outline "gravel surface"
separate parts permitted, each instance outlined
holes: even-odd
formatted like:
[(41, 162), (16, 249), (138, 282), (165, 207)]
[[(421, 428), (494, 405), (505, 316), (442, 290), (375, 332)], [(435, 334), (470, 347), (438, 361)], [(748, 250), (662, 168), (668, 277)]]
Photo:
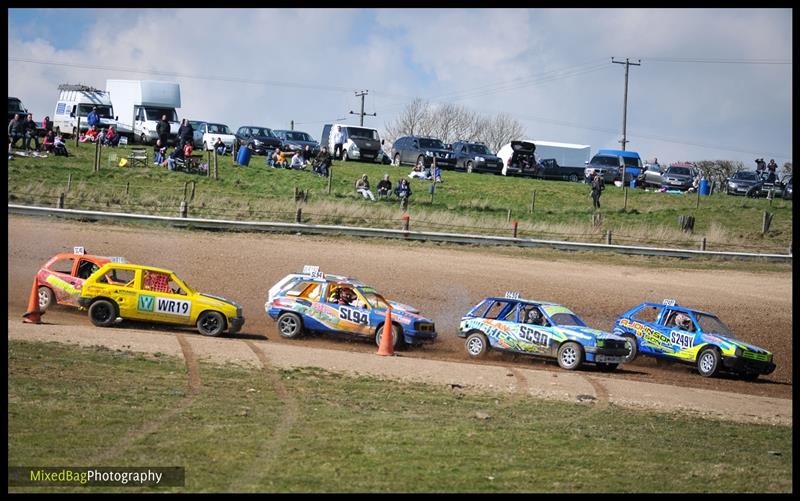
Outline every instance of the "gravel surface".
[[(681, 303), (715, 313), (743, 339), (775, 352), (776, 372), (751, 383), (730, 377), (702, 378), (691, 367), (677, 364), (658, 364), (650, 358), (641, 358), (609, 376), (615, 381), (654, 383), (784, 399), (792, 398), (792, 278), (790, 273), (733, 271), (707, 271), (630, 267), (597, 263), (573, 260), (566, 251), (563, 258), (540, 258), (532, 251), (525, 255), (504, 255), (489, 247), (478, 248), (376, 240), (289, 235), (195, 231), (67, 221), (57, 219), (9, 216), (8, 275), (9, 326), (18, 321), (25, 310), (35, 271), (54, 254), (82, 244), (92, 254), (127, 256), (128, 261), (170, 268), (196, 289), (231, 298), (243, 304), (246, 324), (236, 338), (255, 340), (269, 339), (272, 344), (328, 350), (323, 358), (335, 359), (347, 356), (336, 352), (375, 354), (375, 343), (315, 334), (294, 341), (278, 337), (274, 322), (264, 314), (266, 290), (287, 273), (300, 271), (305, 264), (319, 265), (322, 271), (354, 276), (376, 287), (389, 298), (415, 306), (436, 322), (439, 337), (434, 345), (401, 351), (403, 361), (445, 360), (476, 369), (481, 366), (529, 369), (571, 378), (553, 362), (494, 352), (482, 361), (469, 360), (456, 332), (460, 316), (484, 296), (519, 290), (523, 296), (570, 305), (591, 326), (610, 330), (616, 316), (640, 302), (675, 298)], [(55, 325), (91, 326), (85, 313), (58, 306), (44, 316), (44, 320)], [(601, 377), (591, 366), (580, 373), (584, 378)], [(126, 330), (112, 329), (116, 336)]]

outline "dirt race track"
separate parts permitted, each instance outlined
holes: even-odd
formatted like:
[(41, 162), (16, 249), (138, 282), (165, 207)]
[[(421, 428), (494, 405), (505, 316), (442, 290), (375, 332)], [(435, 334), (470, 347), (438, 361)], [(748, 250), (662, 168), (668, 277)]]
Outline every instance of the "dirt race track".
[[(8, 216), (8, 322), (19, 321), (24, 313), (36, 269), (57, 252), (71, 251), (73, 245), (82, 245), (93, 254), (125, 256), (129, 261), (172, 269), (197, 290), (231, 298), (243, 304), (246, 323), (238, 337), (348, 352), (375, 353), (374, 343), (314, 335), (287, 341), (278, 335), (273, 321), (264, 314), (266, 290), (289, 272), (300, 271), (305, 264), (316, 264), (325, 272), (354, 276), (382, 291), (386, 297), (421, 308), (423, 314), (435, 320), (439, 337), (434, 345), (405, 350), (402, 357), (434, 359), (529, 369), (563, 372), (555, 363), (494, 352), (481, 362), (468, 360), (462, 339), (455, 335), (461, 315), (486, 295), (501, 294), (508, 290), (520, 291), (522, 296), (570, 305), (591, 326), (610, 330), (617, 315), (644, 300), (660, 302), (664, 298), (677, 298), (680, 303), (716, 313), (741, 339), (773, 351), (777, 371), (752, 383), (725, 376), (709, 379), (700, 377), (690, 366), (658, 363), (642, 357), (609, 376), (613, 378), (781, 398), (792, 398), (792, 278), (789, 272), (700, 271), (630, 267), (572, 260), (567, 252), (557, 259), (537, 257), (535, 253), (500, 253), (491, 247), (475, 248), (309, 236), (238, 233), (221, 233), (64, 221), (55, 219)], [(43, 317), (48, 324), (91, 325), (85, 313), (57, 306)]]

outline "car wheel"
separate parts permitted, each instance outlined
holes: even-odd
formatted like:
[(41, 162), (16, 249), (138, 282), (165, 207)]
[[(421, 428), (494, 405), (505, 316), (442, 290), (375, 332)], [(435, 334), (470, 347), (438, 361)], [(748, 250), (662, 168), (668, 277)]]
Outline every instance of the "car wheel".
[(287, 338), (297, 338), (302, 332), (302, 323), (300, 318), (297, 314), (287, 312), (280, 315), (278, 319), (278, 331), (281, 336)]
[(560, 367), (567, 370), (574, 370), (580, 367), (583, 362), (584, 356), (584, 351), (581, 345), (575, 342), (569, 341), (562, 344), (559, 349), (557, 355), (557, 360)]
[(706, 377), (713, 377), (719, 372), (720, 355), (716, 348), (712, 347), (707, 347), (701, 351), (697, 359), (697, 369), (701, 376)]
[(54, 301), (54, 294), (52, 290), (48, 287), (44, 286), (38, 286), (38, 292), (39, 308), (40, 312), (44, 312), (53, 305)]
[(93, 302), (88, 311), (89, 317), (93, 325), (102, 327), (106, 327), (112, 325), (116, 318), (116, 307), (111, 301), (103, 299)]
[(206, 311), (201, 314), (197, 321), (197, 329), (202, 335), (214, 337), (221, 335), (225, 329), (226, 325), (225, 319), (223, 315), (216, 311)]
[(399, 166), (401, 165), (400, 161), (400, 157), (399, 153), (394, 156), (393, 165), (395, 166)]
[(624, 358), (623, 363), (630, 363), (634, 361), (637, 356), (638, 352), (638, 346), (635, 335), (628, 334), (623, 336), (626, 341), (626, 345), (629, 349), (629, 354)]
[(569, 181), (572, 182), (578, 182), (578, 176), (575, 174), (571, 174), (569, 177)]
[[(402, 338), (402, 332), (398, 325), (392, 323), (392, 344), (393, 348), (397, 348), (400, 344), (400, 338)], [(383, 333), (384, 329), (384, 323), (381, 323), (376, 330), (375, 340), (378, 347), (380, 347)]]
[(614, 371), (618, 367), (619, 363), (600, 363), (600, 362), (596, 364), (600, 371), (605, 372), (610, 372)]
[(470, 160), (466, 165), (466, 172), (468, 173), (472, 173), (473, 171), (473, 164)]
[(468, 336), (465, 342), (465, 347), (470, 357), (477, 358), (482, 358), (488, 353), (489, 345), (488, 340), (484, 334), (476, 331)]
[[(146, 136), (143, 134), (141, 134), (139, 138), (139, 140), (140, 144), (145, 145), (147, 144)], [(167, 145), (163, 145), (161, 146), (165, 146)]]

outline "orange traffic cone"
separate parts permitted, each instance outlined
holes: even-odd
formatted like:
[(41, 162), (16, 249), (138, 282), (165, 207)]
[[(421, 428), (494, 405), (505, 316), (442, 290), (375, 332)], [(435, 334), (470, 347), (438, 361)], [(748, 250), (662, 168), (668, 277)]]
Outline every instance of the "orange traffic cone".
[(38, 296), (38, 290), (37, 279), (34, 278), (29, 300), (27, 311), (23, 316), (23, 322), (28, 323), (41, 324), (41, 317), (45, 312), (40, 312)]
[(386, 316), (380, 344), (377, 354), (381, 356), (394, 356), (393, 341), (393, 335), (391, 313), (390, 307), (386, 312)]

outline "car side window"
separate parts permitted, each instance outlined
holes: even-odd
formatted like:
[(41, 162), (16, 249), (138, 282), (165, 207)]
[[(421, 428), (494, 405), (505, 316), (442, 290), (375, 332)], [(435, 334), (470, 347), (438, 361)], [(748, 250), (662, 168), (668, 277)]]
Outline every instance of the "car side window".
[(510, 303), (506, 301), (495, 301), (485, 314), (484, 317), (488, 319), (504, 320), (508, 317), (510, 313), (514, 312), (514, 309)]
[(134, 287), (135, 272), (134, 270), (111, 268), (104, 276), (99, 278), (97, 281), (101, 283), (120, 285), (127, 287)]
[(142, 284), (141, 289), (145, 291), (169, 293), (173, 290), (170, 287), (170, 278), (168, 274), (146, 270), (142, 271)]
[(651, 323), (656, 323), (659, 315), (663, 307), (655, 306), (647, 306), (642, 308), (631, 316), (635, 320)]
[(82, 279), (86, 279), (100, 267), (93, 262), (86, 260), (80, 260), (77, 273), (77, 277)]
[(50, 266), (50, 269), (55, 272), (64, 274), (71, 275), (74, 262), (74, 258), (68, 258), (66, 259), (62, 259), (57, 261)]

